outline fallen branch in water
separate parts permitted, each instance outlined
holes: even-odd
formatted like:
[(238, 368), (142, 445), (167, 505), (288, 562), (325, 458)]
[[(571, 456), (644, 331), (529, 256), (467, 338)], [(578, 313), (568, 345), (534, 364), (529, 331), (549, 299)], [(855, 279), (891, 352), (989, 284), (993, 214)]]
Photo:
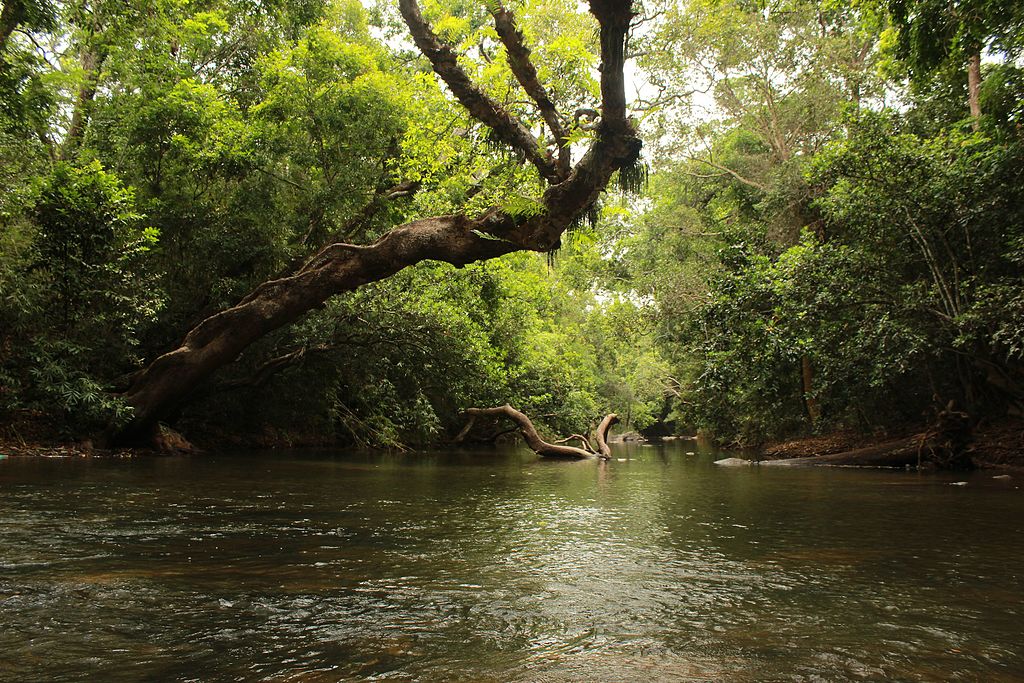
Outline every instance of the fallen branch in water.
[[(598, 449), (596, 453), (586, 438), (580, 435), (573, 435), (554, 443), (547, 442), (542, 439), (528, 416), (505, 403), (504, 406), (492, 408), (469, 408), (462, 412), (471, 420), (459, 435), (464, 436), (472, 426), (477, 417), (492, 417), (507, 418), (515, 423), (528, 446), (539, 455), (547, 457), (587, 458), (598, 457), (606, 459), (610, 457), (610, 450), (607, 444), (607, 431), (619, 420), (615, 414), (609, 414), (601, 422), (596, 435)], [(587, 448), (581, 448), (563, 445), (565, 442), (578, 438)]]

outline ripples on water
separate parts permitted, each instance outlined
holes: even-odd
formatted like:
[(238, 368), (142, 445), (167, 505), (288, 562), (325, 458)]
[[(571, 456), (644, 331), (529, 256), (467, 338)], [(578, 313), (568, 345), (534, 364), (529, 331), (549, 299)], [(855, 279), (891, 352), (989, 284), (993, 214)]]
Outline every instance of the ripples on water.
[(943, 476), (868, 471), (715, 469), (711, 454), (686, 455), (692, 444), (619, 448), (623, 462), (545, 462), (524, 451), (438, 454), (172, 458), (141, 460), (0, 460), (0, 680), (213, 681), (501, 681), (1024, 680), (1024, 577), (1024, 490), (980, 472), (959, 488)]

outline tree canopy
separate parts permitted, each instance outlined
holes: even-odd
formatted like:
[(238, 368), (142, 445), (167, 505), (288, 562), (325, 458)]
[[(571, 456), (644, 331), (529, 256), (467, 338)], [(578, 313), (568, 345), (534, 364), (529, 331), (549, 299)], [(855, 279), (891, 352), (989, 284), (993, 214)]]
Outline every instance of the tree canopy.
[(749, 443), (800, 433), (924, 422), (951, 399), (977, 417), (1020, 411), (1022, 399), (1022, 131), (1021, 13), (1014, 3), (855, 2), (693, 0), (479, 3), (404, 0), (369, 7), (353, 0), (145, 2), (5, 0), (0, 21), (0, 410), (8, 417), (40, 415), (71, 436), (100, 431), (144, 439), (162, 422), (211, 439), (274, 443), (425, 444), (452, 437), (465, 407), (512, 404), (559, 433), (582, 432), (603, 413), (618, 412), (632, 428), (693, 432)]

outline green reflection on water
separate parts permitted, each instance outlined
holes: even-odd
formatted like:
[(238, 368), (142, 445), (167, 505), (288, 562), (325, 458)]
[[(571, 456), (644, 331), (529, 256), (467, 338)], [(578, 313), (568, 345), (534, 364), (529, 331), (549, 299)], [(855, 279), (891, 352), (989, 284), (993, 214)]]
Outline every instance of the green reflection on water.
[(619, 445), (611, 462), (547, 462), (521, 450), (404, 454), (271, 454), (137, 460), (7, 460), (0, 464), (0, 601), (5, 627), (0, 633), (0, 679), (97, 680), (552, 680), (759, 680), (784, 679), (1018, 680), (1024, 675), (1021, 559), (1024, 549), (1024, 497), (1016, 484), (976, 472), (965, 486), (950, 486), (952, 478), (903, 472), (714, 468), (714, 454), (687, 441), (659, 446)]

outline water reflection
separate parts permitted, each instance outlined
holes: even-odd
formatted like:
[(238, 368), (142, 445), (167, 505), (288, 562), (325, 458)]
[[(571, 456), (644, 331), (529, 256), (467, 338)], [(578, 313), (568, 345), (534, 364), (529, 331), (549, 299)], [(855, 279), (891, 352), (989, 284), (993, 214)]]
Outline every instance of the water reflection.
[(685, 441), (657, 447), (620, 446), (612, 463), (540, 461), (523, 451), (440, 454), (210, 457), (202, 459), (7, 461), (0, 462), (0, 601), (5, 627), (0, 633), (0, 680), (246, 680), (291, 681), (383, 680), (552, 681), (837, 679), (1016, 680), (1024, 675), (1022, 611), (1024, 604), (1019, 560), (1024, 550), (1024, 498), (1016, 487), (979, 472), (965, 487), (948, 486), (951, 479), (900, 472), (713, 468), (708, 450)]

